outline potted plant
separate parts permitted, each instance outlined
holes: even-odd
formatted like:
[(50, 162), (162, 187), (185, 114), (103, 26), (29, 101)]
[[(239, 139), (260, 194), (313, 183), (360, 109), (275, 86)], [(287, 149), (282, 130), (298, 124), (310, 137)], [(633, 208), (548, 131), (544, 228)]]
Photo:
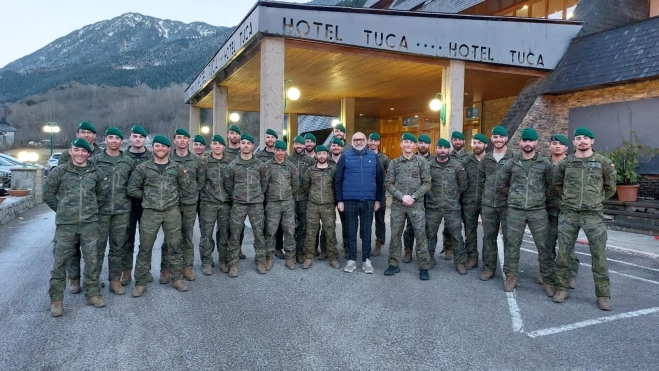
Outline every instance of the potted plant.
[(641, 138), (633, 131), (631, 131), (631, 141), (623, 136), (621, 146), (606, 155), (615, 165), (617, 173), (617, 186), (618, 200), (624, 202), (636, 202), (639, 186), (638, 181), (639, 174), (635, 172), (640, 163), (648, 161), (659, 154), (659, 149), (646, 147), (641, 142)]

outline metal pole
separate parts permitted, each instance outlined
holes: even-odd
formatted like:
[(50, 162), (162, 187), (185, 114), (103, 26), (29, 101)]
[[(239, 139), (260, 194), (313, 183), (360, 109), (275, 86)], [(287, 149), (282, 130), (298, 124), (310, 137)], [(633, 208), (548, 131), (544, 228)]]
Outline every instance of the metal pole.
[(50, 157), (52, 157), (53, 153), (53, 129), (51, 124), (50, 129)]

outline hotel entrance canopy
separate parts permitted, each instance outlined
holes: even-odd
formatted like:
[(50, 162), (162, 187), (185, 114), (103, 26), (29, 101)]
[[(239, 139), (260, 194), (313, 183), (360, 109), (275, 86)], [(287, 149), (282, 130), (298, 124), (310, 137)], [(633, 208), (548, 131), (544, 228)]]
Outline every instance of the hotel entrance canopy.
[[(191, 131), (198, 132), (199, 108), (213, 109), (213, 131), (222, 134), (226, 132), (227, 110), (260, 111), (261, 137), (267, 127), (283, 130), (284, 114), (311, 114), (341, 117), (349, 131), (356, 114), (368, 117), (384, 117), (391, 112), (411, 112), (424, 109), (437, 92), (442, 92), (448, 131), (453, 127), (461, 131), (464, 105), (476, 101), (516, 95), (529, 80), (543, 76), (554, 68), (581, 27), (581, 22), (414, 12), (267, 2), (258, 2), (185, 91), (185, 102), (191, 105)], [(285, 102), (284, 82), (291, 78), (302, 93), (299, 100)]]

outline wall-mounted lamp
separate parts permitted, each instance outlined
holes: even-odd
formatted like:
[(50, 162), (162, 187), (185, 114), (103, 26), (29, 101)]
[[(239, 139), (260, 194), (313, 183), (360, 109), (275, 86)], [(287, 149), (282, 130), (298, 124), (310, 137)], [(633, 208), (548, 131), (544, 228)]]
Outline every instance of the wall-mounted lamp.
[(295, 87), (295, 85), (294, 80), (289, 78), (284, 81), (284, 108), (288, 107), (287, 106), (287, 103), (289, 99), (293, 101), (295, 101), (299, 99), (301, 94), (298, 88)]
[(435, 98), (431, 100), (429, 105), (431, 110), (436, 112), (439, 111), (440, 115), (440, 123), (445, 125), (445, 111), (446, 111), (445, 107), (444, 98), (441, 92), (437, 92)]

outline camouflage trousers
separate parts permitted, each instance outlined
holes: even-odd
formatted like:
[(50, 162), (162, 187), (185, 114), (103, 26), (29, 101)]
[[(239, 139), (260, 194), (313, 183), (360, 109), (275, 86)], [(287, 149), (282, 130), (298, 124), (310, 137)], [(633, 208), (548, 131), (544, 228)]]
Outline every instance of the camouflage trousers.
[(265, 235), (266, 259), (274, 257), (277, 235), (280, 225), (283, 232), (283, 248), (286, 258), (291, 258), (295, 257), (296, 246), (295, 233), (296, 224), (295, 205), (295, 200), (291, 200), (275, 201), (268, 201), (265, 211)]
[(305, 243), (307, 227), (307, 218), (308, 200), (302, 200), (300, 201), (295, 201), (295, 212), (297, 223), (295, 230), (296, 250), (295, 248), (297, 254), (305, 254)]
[(131, 199), (131, 209), (127, 231), (127, 238), (124, 244), (124, 254), (122, 260), (123, 270), (132, 270), (134, 261), (133, 262), (137, 224), (141, 219), (143, 211), (141, 200)]
[[(199, 248), (200, 257), (202, 265), (214, 265), (212, 255), (215, 246), (217, 246), (219, 257), (219, 262), (228, 263), (228, 257), (227, 253), (230, 225), (229, 217), (231, 210), (231, 202), (218, 203), (204, 200), (200, 204), (199, 222), (201, 234)], [(213, 239), (213, 232), (217, 224), (215, 242)]]
[(255, 260), (256, 264), (265, 264), (266, 254), (265, 244), (263, 231), (264, 227), (264, 212), (262, 203), (242, 204), (234, 202), (232, 205), (230, 219), (230, 236), (228, 246), (228, 262), (230, 266), (237, 266), (238, 262), (241, 245), (241, 233), (243, 232), (245, 219), (249, 216), (249, 221), (252, 227), (254, 239)]
[[(554, 215), (550, 212), (548, 212), (549, 227), (548, 240), (548, 246), (551, 250), (553, 260), (556, 260), (556, 249), (558, 237), (558, 225), (559, 215)], [(571, 278), (576, 278), (578, 273), (580, 262), (577, 257), (576, 252), (573, 250), (572, 256), (570, 258), (570, 266)]]
[(466, 264), (467, 257), (464, 245), (464, 240), (462, 234), (462, 222), (460, 210), (444, 211), (437, 209), (425, 209), (426, 230), (426, 237), (428, 241), (428, 250), (430, 258), (434, 263), (434, 257), (438, 238), (436, 237), (443, 218), (445, 229), (451, 234), (452, 245), (455, 252), (454, 257), (454, 265)]
[(117, 281), (121, 279), (123, 264), (123, 260), (125, 256), (125, 251), (124, 247), (127, 237), (127, 233), (130, 217), (128, 212), (123, 214), (109, 215), (98, 215), (98, 236), (99, 236), (97, 248), (98, 260), (100, 266), (102, 267), (105, 257), (106, 246), (109, 238), (108, 265), (108, 271), (109, 281)]
[(602, 212), (590, 211), (584, 211), (578, 212), (563, 208), (559, 216), (558, 235), (558, 241), (559, 247), (557, 259), (556, 290), (568, 291), (570, 276), (571, 257), (573, 253), (579, 230), (583, 229), (586, 235), (589, 245), (592, 261), (592, 270), (595, 287), (595, 292), (597, 297), (610, 297), (610, 284), (608, 270), (608, 264), (605, 253), (607, 238), (607, 230)]
[(316, 239), (321, 223), (325, 238), (328, 257), (331, 260), (338, 260), (338, 255), (336, 235), (336, 211), (334, 203), (324, 204), (319, 204), (309, 201), (306, 214), (307, 218), (306, 224), (307, 228), (307, 233), (305, 243), (305, 259), (313, 259), (316, 245)]
[(534, 210), (525, 210), (509, 207), (507, 218), (507, 233), (508, 243), (504, 245), (504, 261), (503, 270), (505, 274), (517, 275), (519, 269), (520, 251), (526, 226), (528, 225), (538, 252), (538, 260), (540, 273), (545, 283), (555, 285), (555, 278), (556, 264), (553, 258), (552, 253), (553, 249), (547, 245), (549, 229), (547, 214), (546, 209)]
[[(386, 241), (386, 226), (385, 222), (386, 206), (386, 200), (380, 203), (380, 208), (374, 213), (375, 227), (375, 231), (376, 241), (379, 241), (383, 246)], [(412, 230), (412, 236), (413, 234), (413, 228)], [(407, 228), (405, 231), (407, 232)]]
[[(83, 286), (85, 293), (87, 299), (100, 295), (100, 285), (98, 279), (100, 274), (101, 266), (98, 260), (97, 250), (98, 240), (98, 226), (96, 222), (91, 223), (70, 225), (56, 225), (55, 240), (53, 252), (54, 258), (53, 269), (51, 272), (49, 291), (50, 301), (56, 301), (63, 300), (63, 294), (66, 287), (67, 264), (73, 259), (79, 246), (84, 257)], [(71, 279), (77, 279), (80, 277), (68, 277)]]
[(477, 234), (479, 220), (478, 219), (482, 209), (479, 206), (470, 204), (463, 205), (462, 213), (465, 230), (465, 248), (467, 257), (467, 261), (474, 261), (478, 262), (478, 232)]
[(161, 271), (168, 271), (171, 275), (171, 280), (174, 281), (182, 279), (182, 271), (184, 267), (183, 258), (181, 248), (181, 212), (177, 206), (165, 211), (158, 211), (150, 209), (144, 209), (140, 225), (140, 245), (135, 265), (135, 286), (146, 286), (151, 265), (153, 246), (157, 237), (158, 232), (162, 226), (165, 239), (165, 244), (168, 254), (163, 254), (162, 259), (166, 261), (161, 264)]
[[(194, 262), (194, 246), (192, 240), (194, 226), (197, 214), (197, 203), (190, 205), (179, 205), (178, 209), (180, 213), (181, 227), (180, 249), (182, 253), (183, 263), (183, 268), (192, 267)], [(162, 250), (161, 271), (168, 271), (168, 267), (164, 264), (170, 259), (166, 258), (171, 254), (168, 248), (171, 245), (166, 237), (161, 248)]]
[(497, 238), (501, 227), (504, 246), (504, 250), (508, 243), (507, 236), (508, 231), (507, 222), (507, 206), (498, 207), (482, 206), (481, 215), (482, 215), (483, 231), (483, 238), (482, 259), (484, 270), (496, 272), (498, 257), (498, 249)]
[(394, 201), (391, 206), (390, 217), (391, 239), (389, 246), (389, 254), (388, 265), (398, 267), (400, 263), (401, 249), (401, 237), (406, 223), (411, 224), (414, 232), (414, 237), (417, 241), (416, 256), (418, 264), (420, 269), (431, 269), (431, 262), (428, 250), (426, 236), (426, 223), (424, 206), (422, 202), (416, 202), (410, 206), (405, 206), (398, 201)]

